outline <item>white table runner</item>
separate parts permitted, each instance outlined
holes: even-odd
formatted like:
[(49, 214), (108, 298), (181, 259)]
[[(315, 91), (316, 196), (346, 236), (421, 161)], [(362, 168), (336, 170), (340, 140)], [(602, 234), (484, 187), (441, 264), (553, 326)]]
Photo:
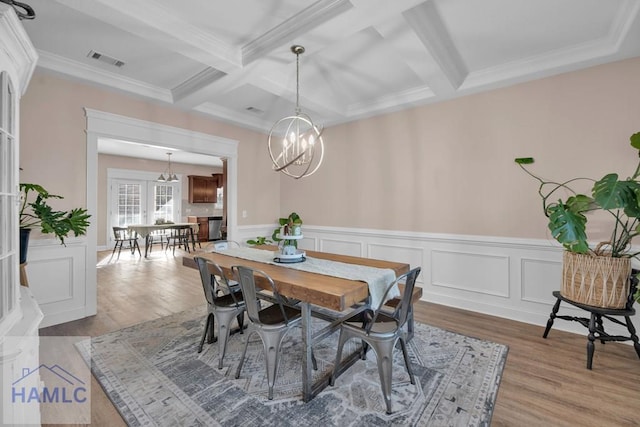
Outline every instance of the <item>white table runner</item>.
[[(315, 258), (307, 256), (306, 261), (298, 263), (278, 263), (273, 260), (275, 256), (275, 252), (259, 249), (244, 247), (239, 248), (230, 248), (225, 250), (213, 251), (218, 253), (235, 257), (263, 263), (277, 265), (288, 268), (331, 276), (351, 280), (363, 281), (368, 284), (372, 307), (377, 307), (384, 295), (385, 290), (390, 283), (396, 279), (395, 270), (365, 266)], [(396, 284), (387, 296), (387, 300), (401, 295)]]

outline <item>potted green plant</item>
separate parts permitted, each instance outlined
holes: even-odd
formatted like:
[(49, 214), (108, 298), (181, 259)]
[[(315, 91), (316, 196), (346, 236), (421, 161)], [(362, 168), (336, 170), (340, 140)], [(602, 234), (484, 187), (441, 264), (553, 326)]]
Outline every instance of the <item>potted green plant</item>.
[(75, 236), (84, 235), (90, 223), (86, 208), (75, 208), (69, 211), (56, 211), (47, 203), (48, 199), (62, 199), (64, 197), (50, 193), (40, 185), (28, 183), (20, 183), (20, 188), (22, 195), (19, 214), (20, 236), (20, 263), (25, 264), (30, 232), (34, 228), (39, 228), (43, 234), (53, 234), (60, 240), (61, 244), (66, 245), (64, 240), (72, 231)]
[(264, 236), (258, 236), (254, 239), (247, 239), (246, 243), (253, 246), (257, 246), (269, 244), (273, 243), (274, 242), (268, 239)]
[[(633, 251), (631, 244), (633, 238), (640, 234), (640, 162), (631, 176), (622, 180), (617, 173), (609, 173), (598, 180), (587, 178), (575, 178), (562, 182), (548, 181), (537, 176), (528, 170), (526, 166), (535, 162), (531, 157), (515, 158), (516, 163), (528, 174), (539, 182), (538, 193), (542, 200), (543, 213), (548, 219), (548, 227), (552, 235), (565, 249), (563, 260), (563, 281), (561, 293), (566, 297), (586, 304), (612, 308), (624, 307), (628, 293), (628, 278), (631, 272), (630, 259), (637, 257), (640, 253)], [(603, 211), (610, 215), (612, 222), (612, 228), (609, 241), (603, 242), (592, 248), (589, 244), (587, 233), (587, 214), (594, 211)], [(571, 186), (579, 181), (594, 182), (590, 194), (581, 194), (573, 190)], [(640, 154), (640, 133), (635, 133), (630, 137), (631, 145)], [(597, 283), (603, 280), (604, 291), (589, 289), (588, 281)], [(566, 191), (569, 195), (563, 199), (557, 192)], [(584, 265), (591, 266), (591, 271), (582, 271)], [(634, 296), (640, 299), (640, 291)]]
[(282, 242), (283, 253), (287, 254), (293, 250), (294, 253), (297, 248), (297, 239), (287, 239), (278, 236), (301, 236), (301, 227), (303, 223), (302, 219), (296, 212), (292, 212), (287, 217), (279, 218), (279, 227), (274, 229), (271, 239), (275, 242)]

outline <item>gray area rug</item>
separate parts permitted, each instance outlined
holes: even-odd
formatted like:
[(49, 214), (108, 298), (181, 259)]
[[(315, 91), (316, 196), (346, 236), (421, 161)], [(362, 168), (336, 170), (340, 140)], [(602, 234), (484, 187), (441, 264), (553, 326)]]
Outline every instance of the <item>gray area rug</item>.
[[(136, 325), (79, 343), (78, 348), (86, 359), (90, 345), (92, 372), (127, 423), (133, 426), (425, 426), (488, 426), (490, 422), (508, 349), (503, 345), (469, 337), (418, 323), (408, 349), (417, 384), (411, 385), (399, 348), (394, 351), (393, 370), (393, 414), (386, 415), (374, 353), (369, 350), (367, 360), (359, 360), (338, 378), (334, 387), (329, 386), (306, 405), (301, 399), (301, 334), (295, 328), (285, 338), (272, 401), (267, 400), (267, 383), (261, 342), (255, 333), (252, 338), (240, 379), (234, 378), (246, 334), (231, 335), (222, 370), (217, 369), (218, 343), (207, 344), (200, 355), (196, 351), (204, 325), (206, 307), (198, 307), (181, 313)], [(338, 332), (313, 347), (319, 369), (313, 376), (331, 372), (335, 357)], [(345, 345), (345, 351), (354, 350), (359, 343), (353, 339)], [(315, 327), (322, 326), (319, 320), (314, 319)]]

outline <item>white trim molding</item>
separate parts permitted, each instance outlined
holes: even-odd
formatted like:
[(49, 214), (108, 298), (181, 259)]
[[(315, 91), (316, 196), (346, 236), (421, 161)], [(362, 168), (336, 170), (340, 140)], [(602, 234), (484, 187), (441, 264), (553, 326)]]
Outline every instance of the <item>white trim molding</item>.
[[(112, 138), (182, 150), (202, 154), (226, 158), (228, 191), (227, 197), (228, 231), (230, 239), (237, 233), (237, 193), (238, 141), (157, 123), (131, 118), (115, 114), (84, 108), (87, 120), (86, 129), (87, 157), (87, 211), (94, 219), (98, 218), (98, 204), (97, 200), (98, 184), (97, 172), (98, 140), (102, 138)], [(56, 324), (96, 314), (97, 310), (97, 219), (93, 220), (87, 231), (86, 238), (82, 243), (87, 246), (84, 255), (74, 255), (73, 261), (60, 261), (57, 266), (68, 273), (60, 273), (62, 278), (61, 284), (64, 288), (60, 295), (66, 295), (65, 300), (70, 305), (65, 307), (63, 303), (58, 304), (55, 313), (46, 311), (43, 326)], [(80, 294), (84, 300), (82, 308), (70, 303), (70, 299), (80, 301)], [(37, 269), (37, 263), (32, 269)]]
[[(475, 236), (316, 226), (304, 224), (303, 229), (304, 238), (299, 242), (299, 248), (409, 263), (413, 267), (422, 266), (422, 272), (416, 284), (424, 289), (422, 300), (541, 326), (541, 336), (555, 301), (552, 292), (560, 289), (562, 273), (562, 247), (554, 241), (486, 236)], [(246, 226), (240, 228), (238, 241), (246, 245), (246, 240), (260, 236), (270, 237), (276, 224)], [(553, 328), (585, 335), (587, 330), (575, 322), (568, 322), (557, 320)], [(561, 312), (569, 315), (584, 316), (585, 312), (562, 303)], [(627, 330), (612, 324), (609, 328), (611, 333), (625, 334)]]

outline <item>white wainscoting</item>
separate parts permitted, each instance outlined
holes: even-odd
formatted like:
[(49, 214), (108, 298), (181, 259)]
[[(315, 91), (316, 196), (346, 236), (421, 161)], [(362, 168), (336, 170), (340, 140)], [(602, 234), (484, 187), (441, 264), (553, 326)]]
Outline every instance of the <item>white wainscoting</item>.
[(32, 240), (30, 242), (26, 268), (29, 286), (44, 315), (40, 328), (74, 320), (95, 314), (95, 306), (87, 294), (87, 248), (86, 239), (65, 239), (67, 246), (61, 245), (59, 241), (54, 239)]
[[(390, 260), (410, 263), (411, 267), (422, 266), (422, 271), (417, 284), (423, 288), (423, 300), (537, 325), (541, 336), (555, 301), (551, 293), (560, 288), (562, 272), (562, 248), (553, 241), (480, 236), (450, 235), (347, 228), (311, 226), (304, 224), (303, 229), (304, 238), (299, 243), (299, 248), (356, 256)], [(235, 239), (243, 243), (257, 236), (270, 236), (275, 225), (239, 226), (239, 234)], [(586, 329), (575, 322), (556, 320), (553, 328), (586, 335)], [(560, 314), (583, 316), (588, 313), (562, 303)], [(626, 329), (611, 324), (610, 332), (628, 335)], [(635, 320), (635, 325), (640, 326), (640, 320)]]
[[(449, 235), (303, 225), (304, 238), (299, 242), (299, 248), (410, 263), (411, 267), (422, 266), (422, 272), (417, 282), (424, 290), (423, 300), (538, 325), (542, 334), (554, 302), (552, 291), (559, 289), (562, 269), (562, 248), (553, 241), (477, 236)], [(31, 290), (45, 316), (41, 328), (96, 314), (95, 298), (87, 294), (86, 282), (96, 278), (86, 277), (88, 258), (86, 240), (70, 238), (65, 248), (55, 240), (32, 240), (29, 250), (27, 272)], [(249, 239), (259, 236), (271, 236), (274, 224), (241, 226), (231, 238), (243, 244)], [(575, 322), (556, 320), (554, 328), (586, 335), (585, 329)], [(584, 316), (584, 312), (563, 304), (560, 314)], [(611, 325), (611, 333), (627, 334), (623, 328)], [(635, 325), (640, 328), (640, 317), (635, 317)]]

